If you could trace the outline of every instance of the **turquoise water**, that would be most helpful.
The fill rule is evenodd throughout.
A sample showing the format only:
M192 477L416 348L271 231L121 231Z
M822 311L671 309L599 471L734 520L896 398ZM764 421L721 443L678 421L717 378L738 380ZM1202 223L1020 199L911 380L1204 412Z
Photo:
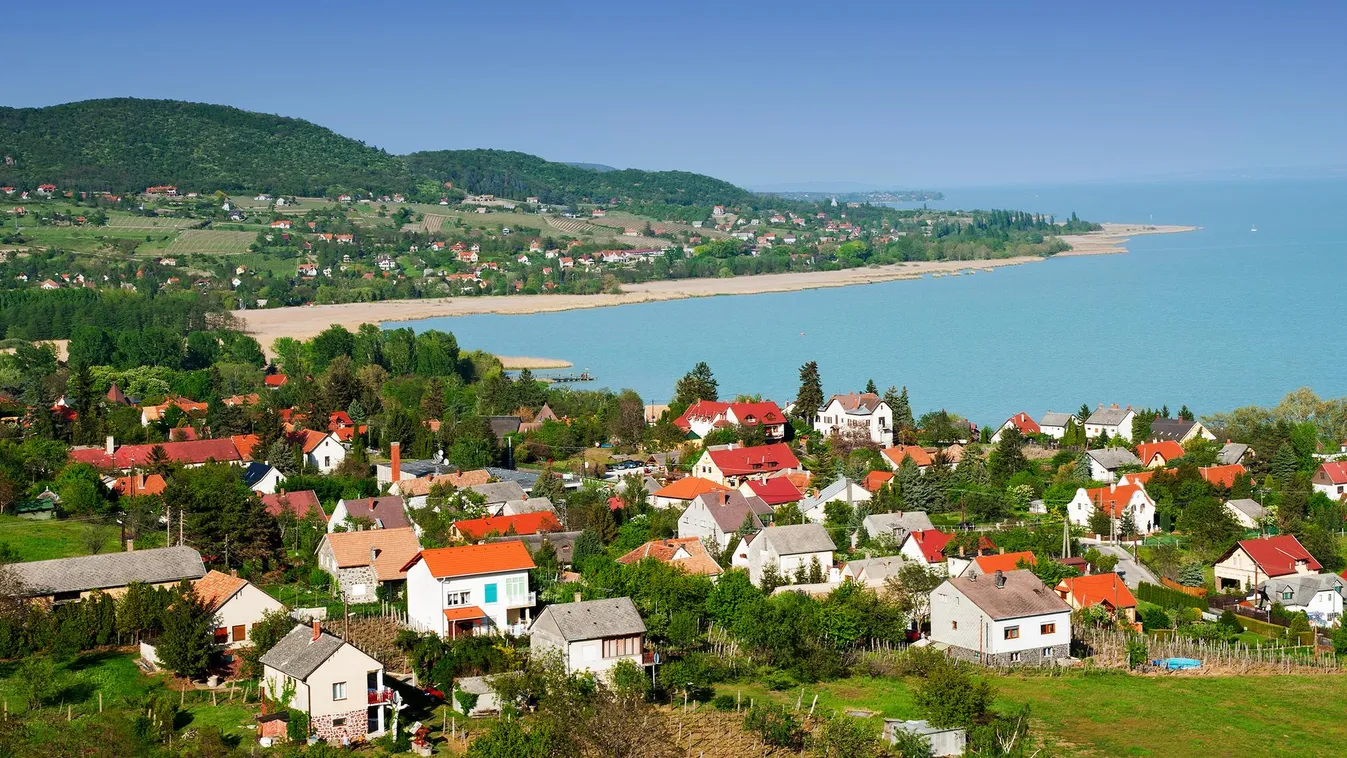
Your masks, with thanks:
M508 354L563 358L599 377L598 386L635 389L649 402L667 402L677 378L702 359L712 365L723 395L754 392L782 402L794 397L801 363L817 359L827 394L861 388L870 377L879 385L908 385L917 412L944 407L984 424L997 423L1016 412L1070 411L1100 402L1151 406L1188 404L1198 414L1275 401L1292 389L1307 385L1325 397L1347 395L1347 323L1343 308L1347 262L1347 180L983 188L947 191L943 206L958 208L1015 208L1106 221L1203 226L1193 233L1137 237L1129 244L1131 254L1065 258L978 274L789 293L719 297L525 316L475 316L417 321L413 327L451 330L463 346Z

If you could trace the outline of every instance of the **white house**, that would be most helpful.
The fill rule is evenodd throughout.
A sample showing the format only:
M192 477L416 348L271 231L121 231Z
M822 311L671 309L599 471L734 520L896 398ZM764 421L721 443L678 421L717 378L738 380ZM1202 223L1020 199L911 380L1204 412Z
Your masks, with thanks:
M305 467L314 469L324 474L330 474L338 468L346 456L346 449L334 434L310 430L304 430L301 442Z
M1243 540L1230 548L1214 565L1214 579L1219 590L1233 589L1247 591L1256 587L1266 580L1301 575L1317 574L1324 568L1292 534Z
M1261 601L1269 606L1274 603L1279 603L1287 610L1292 612L1303 611L1314 625L1321 627L1332 627L1343 615L1344 579L1336 574L1315 574L1310 575L1296 575L1266 580L1259 585L1258 594Z
M888 446L893 440L893 411L883 399L874 393L849 393L832 396L818 412L814 419L813 428L825 436L833 434L858 434L875 443Z
M1116 481L1118 476L1117 471L1124 466L1142 466L1140 459L1128 449L1119 447L1109 447L1101 449L1087 451L1091 479L1095 481L1111 482Z
M841 572L842 579L855 581L872 588L879 589L885 587L886 580L891 576L896 576L907 562L903 556L898 555L880 557L848 561L844 566Z
M277 492L284 481L284 475L277 469L269 464L258 461L250 461L243 471L243 479L246 486L253 491L263 494L273 494Z
M817 524L801 524L785 526L766 527L748 545L748 567L751 580L760 586L765 570L770 566L775 566L779 574L789 583L799 568L809 573L816 561L829 580L833 572L832 559L836 546L825 528Z
M900 546L906 539L908 534L918 531L933 530L934 527L927 513L918 511L870 514L863 519L862 527L872 540L887 539Z
M746 403L699 400L693 404L673 423L682 430L699 438L704 437L716 429L739 425L752 427L762 425L767 441L779 441L784 438L787 419L776 403L769 401Z
M535 657L558 653L564 661L568 673L583 671L602 674L624 659L643 666L644 637L646 628L632 600L627 597L548 605L529 628L531 654Z
M524 543L512 540L464 546L423 550L406 565L408 621L414 627L449 637L490 632L520 634L524 632L536 601L536 593L529 589L528 573L535 565Z
M773 509L755 495L747 497L738 490L705 493L693 499L678 520L678 538L713 539L722 551L728 546L731 537L747 521L752 529L760 529L771 522Z
M1073 525L1088 526L1091 517L1098 508L1108 513L1113 521L1114 534L1121 536L1121 526L1126 516L1130 513L1138 534L1145 535L1158 530L1155 503L1150 497L1141 483L1135 483L1087 489L1081 487L1067 506L1067 515Z
M1094 439L1105 433L1111 438L1120 436L1127 441L1132 441L1132 427L1135 413L1129 406L1121 409L1115 404L1107 408L1100 403L1097 408L1085 421L1085 430L1087 437Z
M1343 498L1347 493L1347 461L1335 461L1321 464L1312 478L1312 486L1315 491L1321 492L1336 500Z
M245 579L213 570L193 583L197 595L214 614L215 625L214 640L217 644L233 647L252 645L251 629L268 612L286 611L285 606Z
M1228 500L1225 504L1226 509L1244 529L1258 529L1265 514L1264 508L1258 501L1248 498Z
M404 567L420 550L418 535L414 529L403 527L326 533L315 551L319 568L333 577L343 599L350 603L370 603L379 599L378 590L381 585L388 585L397 593L406 578Z
M380 529L392 529L412 526L407 514L403 498L395 496L380 497L339 500L328 520L327 531L331 533L339 530Z
M834 502L845 502L853 510L857 504L868 502L872 497L871 493L858 483L843 477L833 482L815 495L800 500L798 506L801 513L806 519L815 523L823 523L826 516L825 509L827 504Z
M322 739L335 744L381 736L386 728L390 707L395 701L393 691L384 684L384 666L375 659L339 638L321 630L317 621L312 626L298 625L260 658L263 669L261 686L268 700L279 700L289 691L293 692L285 706L307 713L311 730Z
M714 447L707 449L694 465L692 474L719 484L736 487L750 479L761 479L769 476L803 470L799 461L787 443L774 443L765 445L742 447Z
M1075 420L1073 414L1048 411L1039 419L1038 424L1041 433L1059 440L1064 437L1067 426Z
M1071 607L1028 569L948 579L932 592L930 602L931 642L945 647L949 655L971 661L996 665L1051 663L1069 656Z
M1009 418L1002 424L990 438L990 442L994 444L999 442L1005 432L1013 428L1017 428L1024 437L1041 433L1041 428L1037 422L1026 413L1020 412Z
M1150 438L1154 441L1171 441L1182 444L1196 438L1214 441L1216 437L1199 422L1181 419L1157 418L1152 421Z

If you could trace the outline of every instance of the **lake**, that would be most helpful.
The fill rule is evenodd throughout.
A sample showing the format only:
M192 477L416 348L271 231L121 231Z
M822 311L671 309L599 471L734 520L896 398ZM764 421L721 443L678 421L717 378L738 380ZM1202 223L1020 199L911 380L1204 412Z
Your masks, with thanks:
M947 407L981 424L997 424L1021 409L1038 418L1045 410L1070 411L1099 402L1177 408L1185 404L1199 414L1274 402L1296 387L1309 386L1322 396L1347 395L1347 330L1343 290L1347 277L1347 180L1295 181L1282 180L948 189L942 208L1014 208L1093 220L1202 226L1196 233L1135 237L1128 254L1061 258L975 274L788 293L716 297L523 316L474 316L414 321L413 328L452 330L464 348L566 359L600 379L583 387L634 388L648 402L668 402L677 379L701 359L711 364L723 396L758 393L782 403L794 398L801 363L818 360L826 394L861 389L871 377L879 387L907 385L916 413Z

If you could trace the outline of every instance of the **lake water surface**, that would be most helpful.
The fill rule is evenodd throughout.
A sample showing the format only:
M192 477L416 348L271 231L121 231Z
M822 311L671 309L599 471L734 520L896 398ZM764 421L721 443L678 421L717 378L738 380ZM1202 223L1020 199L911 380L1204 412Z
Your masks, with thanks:
M795 397L801 363L818 360L826 394L860 389L870 377L880 386L907 385L917 412L945 407L982 424L997 423L1016 412L1073 411L1083 403L1188 406L1200 414L1253 403L1272 404L1289 390L1308 385L1323 396L1347 395L1347 180L1326 180L977 188L947 191L943 206L953 208L1013 208L1104 221L1199 225L1199 232L1134 238L1129 254L1061 258L977 274L788 293L717 297L523 316L470 316L413 322L413 328L452 330L462 346L504 354L563 358L600 378L596 386L636 389L647 402L667 402L676 380L701 359L711 364L723 394L756 393L783 403Z

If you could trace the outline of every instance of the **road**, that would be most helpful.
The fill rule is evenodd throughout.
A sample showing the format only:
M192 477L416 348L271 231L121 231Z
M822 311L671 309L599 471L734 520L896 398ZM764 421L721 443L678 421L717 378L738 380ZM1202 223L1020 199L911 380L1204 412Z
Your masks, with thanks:
M1127 587L1135 589L1142 580L1157 585L1161 582L1152 572L1139 562L1133 559L1130 551L1125 548L1106 544L1090 544L1102 552L1117 556L1119 560L1115 570L1124 571L1124 580ZM1083 550L1086 542L1082 541Z

